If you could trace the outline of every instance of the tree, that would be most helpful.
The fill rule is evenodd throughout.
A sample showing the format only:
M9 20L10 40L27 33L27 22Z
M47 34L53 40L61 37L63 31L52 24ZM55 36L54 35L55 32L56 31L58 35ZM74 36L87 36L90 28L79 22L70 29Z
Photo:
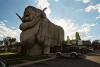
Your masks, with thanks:
M4 45L5 45L7 49L5 50L9 51L10 47L9 49L9 46L12 45L16 44L16 38L6 37L4 38L3 39Z
M95 49L99 48L100 50L100 40L94 40L93 42L92 40L92 45L94 48Z
M76 32L76 41L82 40L81 39L79 33L80 32Z
M94 40L92 43L92 45L99 45L100 44L100 40Z
M89 40L85 40L84 42L83 40L83 45L90 46L91 46L91 41Z
M71 42L69 36L67 36L67 45L71 45Z
M3 38L4 45L6 46L6 51L9 51L9 48L11 37L5 37L7 38Z
M16 42L16 38L11 38L10 41L10 45L14 45L18 42Z

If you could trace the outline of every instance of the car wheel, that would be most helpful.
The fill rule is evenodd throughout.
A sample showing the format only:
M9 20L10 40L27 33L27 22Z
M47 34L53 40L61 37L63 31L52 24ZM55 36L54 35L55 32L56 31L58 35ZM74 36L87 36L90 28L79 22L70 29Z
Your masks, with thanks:
M61 52L57 52L56 55L56 57L61 57L62 56Z
M69 56L71 56L71 58L77 58L77 55L73 53Z

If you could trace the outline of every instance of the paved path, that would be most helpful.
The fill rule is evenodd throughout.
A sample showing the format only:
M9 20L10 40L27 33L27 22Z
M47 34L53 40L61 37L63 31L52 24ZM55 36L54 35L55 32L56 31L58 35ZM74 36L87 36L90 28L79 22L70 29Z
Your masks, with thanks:
M86 59L92 61L100 64L100 56L87 56Z
M55 59L57 57L52 57L50 58L44 59L33 61L29 61L25 63L14 65L8 67L22 67L33 64L45 61Z
M19 66L22 67L100 67L100 64L90 60L86 59L74 59L62 58L58 58L56 59L55 59L47 61L37 63L24 66ZM89 56L88 57L89 59ZM100 56L99 55L99 57L100 57ZM94 58L95 58L95 57L94 56Z

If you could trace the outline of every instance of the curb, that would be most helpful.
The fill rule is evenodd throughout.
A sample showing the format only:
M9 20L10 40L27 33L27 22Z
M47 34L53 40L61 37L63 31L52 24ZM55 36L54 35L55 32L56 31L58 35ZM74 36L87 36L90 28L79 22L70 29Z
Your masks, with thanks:
M11 67L18 67L28 65L36 63L45 61L55 59L57 57L51 57L53 58L49 58L41 60L32 61L20 64L8 66Z

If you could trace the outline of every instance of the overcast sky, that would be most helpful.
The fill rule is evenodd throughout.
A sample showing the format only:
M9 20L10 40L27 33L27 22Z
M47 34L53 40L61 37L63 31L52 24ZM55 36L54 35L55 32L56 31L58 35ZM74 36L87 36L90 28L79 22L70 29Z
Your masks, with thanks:
M89 39L93 40L96 39L100 39L100 28L99 30L100 22L100 0L0 0L0 36L1 40L2 38L7 36L16 37L18 41L19 40L19 36L21 31L19 30L19 26L22 22L20 20L16 15L16 13L19 13L20 16L22 16L25 8L26 6L31 5L41 9L41 10L46 7L47 7L47 10L45 12L47 16L50 20L51 21L54 23L63 27L65 32L65 40L69 35L71 39L74 39L75 33L76 31L80 32L81 38L84 39L88 40Z

